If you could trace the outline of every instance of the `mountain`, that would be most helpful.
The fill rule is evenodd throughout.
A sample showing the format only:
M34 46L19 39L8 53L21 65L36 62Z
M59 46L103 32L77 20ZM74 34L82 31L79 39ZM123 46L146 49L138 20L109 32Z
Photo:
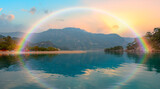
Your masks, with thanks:
M103 49L107 47L111 47L120 45L122 46L126 46L126 44L128 44L123 38L116 34L97 34L86 32L86 31L79 28L66 28L62 29L50 29L46 31L39 33L34 34L31 40L29 41L33 42L50 41L56 45L61 48L62 47L67 48L71 50L84 50L99 49Z
M0 34L4 36L5 36L18 37L19 38L23 36L25 34L22 32L9 32L3 33L5 32L1 33Z
M69 27L68 28L60 29L49 29L46 31L38 33L32 33L32 38L30 40L31 43L39 43L36 45L41 45L42 43L47 41L51 42L59 48L63 49L78 50L89 50L98 49L102 49L115 46L126 46L128 44L129 40L133 40L131 39L125 38L118 36L120 35L114 34L98 34L86 32L86 31L79 28L75 28ZM19 37L24 33L21 33L21 34L17 32L17 35L15 32L14 34L12 33L6 34L5 32L5 35L9 35L13 37ZM44 45L48 45L51 43L48 43Z
M4 38L8 36L6 36L0 35L0 42L4 42ZM16 42L20 41L18 40L20 39L16 37L12 37L12 41L13 40Z
M123 37L126 42L129 43L133 42L134 40L134 38L128 37Z
M11 36L13 40L18 41L20 39L18 37L12 36ZM2 38L6 37L11 35L5 35L5 36L0 34L0 39L4 39ZM7 34L7 33L6 32L6 34Z

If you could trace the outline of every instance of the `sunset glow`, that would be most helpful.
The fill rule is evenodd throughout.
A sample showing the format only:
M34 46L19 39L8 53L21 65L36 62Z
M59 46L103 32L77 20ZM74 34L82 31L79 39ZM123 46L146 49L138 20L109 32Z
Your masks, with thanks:
M1 0L0 3L0 89L160 89L160 31L160 0Z

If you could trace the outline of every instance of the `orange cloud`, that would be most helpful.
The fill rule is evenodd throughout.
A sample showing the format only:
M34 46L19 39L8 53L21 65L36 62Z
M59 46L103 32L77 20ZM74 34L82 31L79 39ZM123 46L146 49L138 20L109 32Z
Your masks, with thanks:
M4 8L0 8L0 12L2 9Z
M21 24L17 24L11 21L15 19L15 16L12 14L9 15L5 14L1 14L0 17L0 31L3 32L17 31L19 31L26 28L25 27L25 26Z
M12 14L8 15L7 14L3 14L1 15L0 16L0 20L4 20L11 21L16 17Z
M9 14L7 18L10 22L11 21L16 17L12 14L11 14L10 15Z
M120 28L119 27L118 25L115 25L111 27L116 30Z

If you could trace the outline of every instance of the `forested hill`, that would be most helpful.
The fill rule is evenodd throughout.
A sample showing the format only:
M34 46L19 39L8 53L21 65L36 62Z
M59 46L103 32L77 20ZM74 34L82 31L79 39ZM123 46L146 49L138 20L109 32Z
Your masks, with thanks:
M46 31L38 33L33 33L32 38L31 40L28 40L32 43L37 43L41 42L48 41L52 42L54 45L58 46L58 48L63 48L73 50L84 50L99 49L103 49L107 47L120 46L126 46L128 43L133 41L133 39L127 39L122 37L117 34L97 34L86 32L86 31L79 28L75 28L67 27L69 28L59 29L49 29ZM17 36L15 32L13 35L11 33L7 34L9 35L13 37L14 36L20 37L23 33L21 33L21 34L17 32ZM8 33L4 33L1 35L8 35L6 34Z

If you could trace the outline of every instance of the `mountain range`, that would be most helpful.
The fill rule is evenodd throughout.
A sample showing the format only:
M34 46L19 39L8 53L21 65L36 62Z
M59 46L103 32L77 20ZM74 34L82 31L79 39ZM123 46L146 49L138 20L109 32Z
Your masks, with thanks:
M67 27L68 28L60 29L49 29L46 31L45 31L38 33L33 33L31 34L32 36L30 40L29 41L28 39L29 43L33 43L30 45L35 46L48 46L48 45L52 46L56 47L55 46L61 49L78 50L87 50L102 49L115 46L123 46L125 47L126 45L134 40L134 38L130 38L122 37L117 34L103 34L91 33L86 31L79 28ZM18 38L22 37L24 33L20 32L11 32L9 33L0 33L1 35L5 36L18 37Z

